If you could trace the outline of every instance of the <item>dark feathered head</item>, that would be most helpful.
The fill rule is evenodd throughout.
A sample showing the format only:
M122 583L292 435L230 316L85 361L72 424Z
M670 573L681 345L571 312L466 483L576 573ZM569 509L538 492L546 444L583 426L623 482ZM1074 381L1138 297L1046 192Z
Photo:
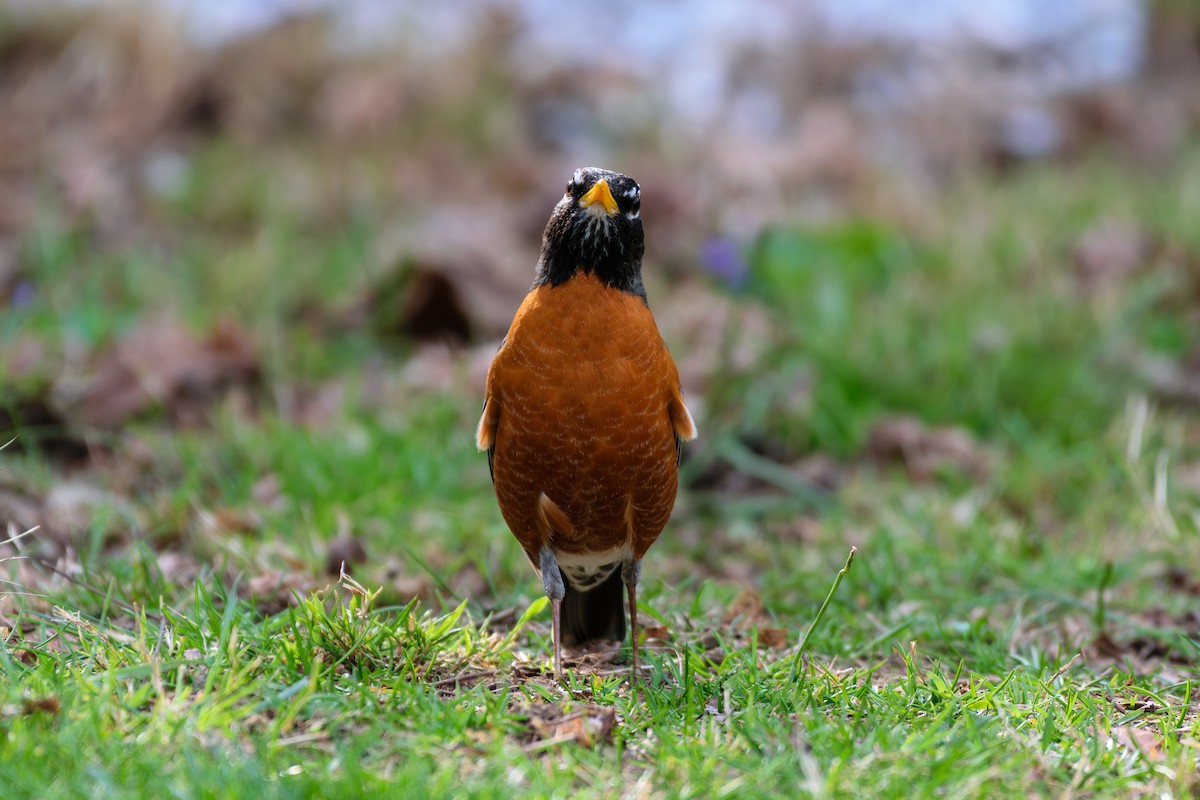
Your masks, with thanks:
M568 183L563 197L555 207L545 231L535 284L557 286L579 272L591 272L607 285L645 297L645 291L641 276L641 262L644 251L643 231L640 216L640 190L636 182L624 175L603 168L578 168Z

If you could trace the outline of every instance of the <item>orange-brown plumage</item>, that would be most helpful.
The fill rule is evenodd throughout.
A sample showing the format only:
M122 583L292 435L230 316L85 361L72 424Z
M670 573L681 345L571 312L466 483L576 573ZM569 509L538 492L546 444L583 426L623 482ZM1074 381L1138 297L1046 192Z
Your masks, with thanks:
M631 178L591 168L577 171L547 228L536 284L522 303L488 373L484 411L477 432L478 447L488 450L494 485L502 515L542 578L554 610L556 671L559 663L559 603L567 614L566 640L624 635L624 618L616 576L627 588L634 631L634 666L637 662L635 591L642 557L664 529L675 501L680 443L695 436L694 425L683 401L677 368L654 322L641 280L642 231L640 219L640 191Z
M487 421L495 440L481 439L488 446L494 441L494 484L502 515L533 563L545 543L568 553L601 552L626 547L639 560L665 527L675 501L677 476L676 425L681 422L680 438L691 439L690 420L683 409L678 372L645 302L630 293L604 286L594 275L580 275L557 287L537 286L522 304L490 369L487 384ZM571 523L568 530L546 530L538 521L539 497L544 493Z

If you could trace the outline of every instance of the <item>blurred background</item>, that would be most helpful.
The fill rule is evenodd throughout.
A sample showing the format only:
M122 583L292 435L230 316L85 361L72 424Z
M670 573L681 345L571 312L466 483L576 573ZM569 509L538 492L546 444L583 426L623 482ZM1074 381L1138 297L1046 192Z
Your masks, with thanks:
M1199 585L1178 544L1196 533L1200 295L1200 9L1186 0L944 0L914 4L867 0L557 3L544 0L465 0L437 5L377 0L88 2L9 0L0 7L0 430L18 437L0 456L0 525L41 529L20 546L69 574L108 570L150 598L207 573L247 572L265 609L328 581L343 561L395 597L470 598L490 607L538 593L494 506L484 460L471 446L487 363L531 281L542 229L572 170L588 164L629 173L643 186L649 300L676 358L703 437L687 450L678 515L646 569L686 595L695 580L754 586L780 614L811 608L850 543L864 547L856 604L881 618L968 608L986 586L1056 586L1083 594L1115 560L1135 593L1180 585L1180 602ZM59 579L27 570L27 586Z

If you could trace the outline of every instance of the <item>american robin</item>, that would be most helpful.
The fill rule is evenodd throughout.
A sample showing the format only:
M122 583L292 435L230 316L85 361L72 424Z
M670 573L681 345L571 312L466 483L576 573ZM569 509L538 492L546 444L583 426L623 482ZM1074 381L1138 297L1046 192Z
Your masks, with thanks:
M597 168L576 169L546 227L535 280L489 368L483 413L477 431L477 446L486 452L501 513L539 575L552 606L555 676L561 673L561 647L598 639L624 641L625 623L621 585L627 589L634 675L638 669L636 590L643 556L665 527L675 502L681 444L697 435L694 422L684 402L677 368L651 314L641 274L644 243L638 183L624 175Z

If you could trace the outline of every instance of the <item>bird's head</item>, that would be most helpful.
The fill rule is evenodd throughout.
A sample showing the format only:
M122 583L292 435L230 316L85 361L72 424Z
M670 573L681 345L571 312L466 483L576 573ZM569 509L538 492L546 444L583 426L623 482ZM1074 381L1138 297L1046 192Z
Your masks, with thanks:
M554 209L545 231L535 285L559 285L579 272L591 272L607 285L646 297L641 277L641 262L644 251L644 240L640 212L640 188L634 180L622 174L598 168L578 168L568 182L563 196Z

